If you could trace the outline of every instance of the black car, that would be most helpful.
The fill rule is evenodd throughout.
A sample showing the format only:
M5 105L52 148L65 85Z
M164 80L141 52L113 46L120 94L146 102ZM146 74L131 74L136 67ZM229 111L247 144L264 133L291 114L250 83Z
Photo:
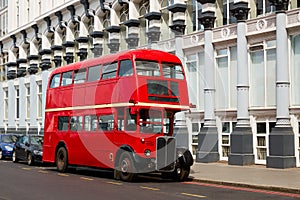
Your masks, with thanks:
M42 161L42 157L43 153L42 149L43 143L43 136L41 135L34 135L28 134L30 135L22 135L17 141L14 148L12 158L13 162L17 162L21 160L23 161L27 161L28 165L32 165L35 163L41 163Z

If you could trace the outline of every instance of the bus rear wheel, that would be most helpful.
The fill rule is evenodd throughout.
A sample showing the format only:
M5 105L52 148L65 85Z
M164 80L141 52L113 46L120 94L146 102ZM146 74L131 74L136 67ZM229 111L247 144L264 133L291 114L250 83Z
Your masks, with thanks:
M121 180L129 182L134 180L136 176L136 170L134 164L133 159L130 153L128 152L123 152L120 157L119 162L119 176Z
M67 152L65 148L66 147L59 147L58 151L57 149L56 158L56 162L57 170L60 172L66 172L68 164L68 157Z

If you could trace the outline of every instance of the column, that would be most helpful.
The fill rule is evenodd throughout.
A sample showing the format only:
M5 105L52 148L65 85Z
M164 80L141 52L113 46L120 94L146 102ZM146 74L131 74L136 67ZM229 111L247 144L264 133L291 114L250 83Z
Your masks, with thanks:
M37 25L33 25L32 27L35 31L35 36L33 40L31 40L30 45L30 55L27 59L29 60L29 67L28 72L31 74L36 74L38 72L39 68L39 58L40 60L38 49L39 49L38 47L41 41L41 40L38 35L38 29Z
M139 5L131 1L129 3L128 1L129 7L129 16L128 20L124 22L124 25L128 27L127 37L126 40L128 47L128 49L134 49L138 47L139 39L139 27L140 23L138 19L139 15Z
M154 1L149 1L150 5L149 6L149 13L145 14L145 18L149 21L148 32L147 30L148 43L150 47L150 49L153 44L153 43L157 43L159 41L160 37L160 29L161 21L160 23L161 15L162 15L160 11L160 4L158 0L152 0Z
M94 16L94 10L90 9L89 6L89 2L86 0L80 0L80 2L83 6L84 4L85 15L81 20L79 23L80 26L79 37L75 39L78 43L78 51L76 52L80 59L82 61L86 59L88 54L88 44L89 40L88 35L88 30L85 24L85 22L91 21Z
M28 132L28 134L37 134L38 132L38 126L37 117L38 119L37 112L37 104L38 106L37 97L37 90L36 75L31 75L30 78L30 126Z
M287 21L286 12L288 8L289 0L269 0L271 4L276 7L276 65L276 101L277 105L276 110L276 117L277 119L275 128L271 132L269 136L269 156L267 156L267 167L274 168L287 168L296 167L295 147L295 143L293 130L290 123L289 108L289 93L290 89L289 72L288 35L286 27Z
M67 8L70 12L71 17L71 21L66 28L66 41L62 43L65 49L65 54L63 57L67 64L73 63L74 61L75 41L74 43L75 39L74 33L73 31L75 27L79 25L80 19L80 17L76 15L75 14L75 9L73 5L69 6Z
M11 35L13 36L10 36L12 40L13 45L12 45L11 49L8 50L8 63L6 63L8 72L7 73L7 79L9 80L13 79L17 77L17 55L18 47L16 45L16 39L15 35Z
M5 106L0 106L0 134L4 134L5 132L5 124L4 120L5 116L4 118L5 114ZM0 82L0 105L5 105L4 99L5 95L5 93L3 89L3 82Z
M174 32L175 36L179 35L183 35L185 30L186 25L185 24L185 13L187 6L183 1L181 3L181 0L176 0L179 2L174 4L173 4L168 7L168 10L173 13L172 25L169 26L172 30Z
M27 67L27 53L26 53L28 49L29 45L29 43L27 41L27 34L25 30L21 31L21 33L23 36L23 40L22 44L19 48L19 58L17 60L18 67L17 71L17 75L18 77L22 77L26 75Z
M231 165L249 165L254 163L253 144L253 137L252 130L250 126L250 121L248 109L249 105L249 82L248 59L247 45L246 30L246 22L250 8L248 8L248 0L237 0L234 4L232 12L237 19L237 50L239 56L237 58L237 110L237 126L233 131L230 137L230 151L228 163Z
M27 114L26 107L27 106L26 99L27 89L25 83L25 79L24 77L20 77L18 80L19 90L19 123L18 132L22 134L26 133L27 131L26 114Z
M120 43L120 28L119 23L120 25L120 19L114 8L114 7L110 9L111 16L110 14L111 26L106 28L106 31L109 32L109 40L108 45L107 43L109 50L110 48L110 53L115 53L119 51Z
M53 52L54 56L53 60L55 64L55 67L60 67L62 64L62 58L63 54L62 49L63 51L62 40L62 35L65 30L66 25L63 20L63 16L61 12L59 11L58 11L54 13L57 16L58 20L58 26L55 31L54 34L54 45L50 47Z
M8 88L8 121L7 132L5 133L15 133L16 131L16 96L16 89L14 84L14 80L13 79L9 79L7 82Z
M215 108L215 72L214 59L213 36L213 32L212 30L214 26L215 16L215 0L211 1L199 0L199 1L203 6L203 11L202 15L199 19L204 26L204 40L205 64L204 75L205 79L204 98L204 125L201 129L198 135L198 151L196 157L196 162L204 162L206 163L211 162L215 162L219 160L218 145L218 134L216 125Z
M51 66L52 53L51 46L51 39L50 39L53 35L53 27L51 27L51 22L50 17L45 17L44 20L46 24L46 28L45 32L42 36L42 50L39 51L39 55L41 56L41 60L40 67L42 70L47 70L52 67Z

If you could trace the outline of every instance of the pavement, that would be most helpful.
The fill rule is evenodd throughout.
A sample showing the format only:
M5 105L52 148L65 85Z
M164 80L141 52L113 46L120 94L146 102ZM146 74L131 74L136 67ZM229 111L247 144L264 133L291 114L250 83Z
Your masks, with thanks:
M286 192L300 194L300 168L276 169L272 168L268 168L264 165L256 165L242 166L230 165L226 162L204 163L199 163L195 162L191 169L190 176L194 181L213 183L225 185L238 186L254 188L259 189L263 189L275 191Z

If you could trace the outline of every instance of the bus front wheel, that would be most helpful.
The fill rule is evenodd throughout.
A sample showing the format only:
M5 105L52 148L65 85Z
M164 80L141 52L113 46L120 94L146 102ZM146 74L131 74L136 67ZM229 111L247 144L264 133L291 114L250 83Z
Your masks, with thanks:
M60 147L57 151L56 158L56 162L57 170L60 172L64 172L68 169L67 168L68 157L66 149L64 147Z
M118 164L119 169L118 171L120 179L124 181L125 181L129 182L134 180L136 176L136 172L134 164L133 159L130 153L125 151L125 152L122 153L119 160L119 166Z

